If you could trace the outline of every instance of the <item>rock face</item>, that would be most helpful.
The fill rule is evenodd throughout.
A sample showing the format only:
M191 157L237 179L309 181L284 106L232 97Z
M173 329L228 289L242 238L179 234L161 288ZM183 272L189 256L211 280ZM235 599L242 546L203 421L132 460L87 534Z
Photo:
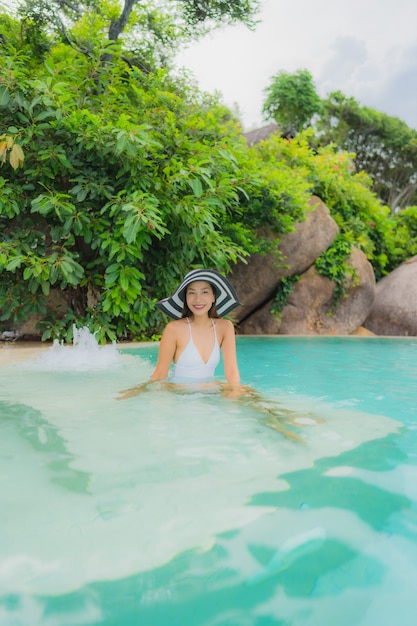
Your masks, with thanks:
M272 304L272 300L269 300L268 302L238 325L237 331L239 335L269 335L280 334L280 330L282 322L282 318L271 314L270 309Z
M346 296L334 306L333 294L335 285L331 280L318 274L315 268L311 267L301 278L295 286L294 292L290 295L282 317L281 334L311 334L322 335L351 334L363 323L370 311L375 297L375 278L373 270L364 253L358 249L353 248L348 263L355 271L356 277L348 277L346 285Z
M279 245L282 255L282 260L278 262L278 268L282 276L285 277L301 273L311 266L320 255L330 247L339 231L337 224L330 215L329 210L320 198L312 196L309 202L311 209L307 216L306 220L297 224L295 230L279 239Z
M273 315L270 311L272 301L267 302L263 307L241 323L238 328L240 334L274 334L297 335L329 335L350 334L360 327L370 312L375 296L375 279L373 269L363 252L354 248L350 256L349 263L356 271L356 278L348 278L346 286L346 296L334 310L333 301L334 283L327 278L320 275L313 266L304 273L296 284L280 316Z
M294 231L280 238L269 235L270 239L274 239L281 253L280 257L273 253L262 255L252 255L248 260L247 264L239 262L229 277L244 305L236 311L234 319L239 322L248 317L253 311L257 310L272 298L281 279L296 274L300 274L310 267L314 262L332 243L338 232L338 226L332 218L326 205L317 197L312 197L310 201L311 210L305 221L298 223Z
M417 336L417 256L414 256L379 281L376 286L376 294L374 303L369 315L362 326L378 335Z

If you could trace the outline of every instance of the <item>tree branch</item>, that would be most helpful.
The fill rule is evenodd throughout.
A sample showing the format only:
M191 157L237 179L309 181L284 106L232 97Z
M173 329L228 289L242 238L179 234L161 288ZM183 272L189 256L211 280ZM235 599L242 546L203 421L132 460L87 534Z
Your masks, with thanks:
M133 7L137 0L125 0L122 12L119 17L117 21L112 20L110 24L108 36L110 41L117 41L120 34L124 29L127 23L133 9Z
M78 6L75 5L67 0L55 0L56 4L57 4L61 7L66 7L75 12L76 14L81 15L82 13Z

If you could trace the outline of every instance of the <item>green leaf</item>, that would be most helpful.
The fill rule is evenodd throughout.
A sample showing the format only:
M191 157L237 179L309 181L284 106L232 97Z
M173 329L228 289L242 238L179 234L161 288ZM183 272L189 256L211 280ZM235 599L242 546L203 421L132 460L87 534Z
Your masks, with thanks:
M4 86L0 86L0 107L6 107L8 104L10 100L10 93L8 89Z
M37 121L41 121L48 118L52 117L56 118L56 114L55 110L51 109L47 109L46 111L42 111L33 118Z
M202 185L201 180L197 178L193 178L188 181L191 188L192 188L194 195L198 198L200 198L203 192L203 188Z
M20 267L22 263L25 259L25 257L20 255L15 257L7 264L6 269L7 271L11 271L12 272L16 269Z
M120 285L124 292L125 292L128 290L129 286L129 280L127 276L123 273L121 273L120 276Z

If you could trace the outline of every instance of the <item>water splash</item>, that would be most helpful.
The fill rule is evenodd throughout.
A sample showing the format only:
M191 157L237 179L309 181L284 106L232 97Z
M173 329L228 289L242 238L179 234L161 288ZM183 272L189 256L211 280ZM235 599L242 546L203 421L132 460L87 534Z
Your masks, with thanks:
M91 333L87 326L80 329L73 326L73 345L65 345L61 342L55 339L50 349L42 353L34 360L25 364L25 368L34 369L41 371L80 371L103 370L123 365L123 360L117 348L115 343L103 346L100 346L96 340L95 333Z

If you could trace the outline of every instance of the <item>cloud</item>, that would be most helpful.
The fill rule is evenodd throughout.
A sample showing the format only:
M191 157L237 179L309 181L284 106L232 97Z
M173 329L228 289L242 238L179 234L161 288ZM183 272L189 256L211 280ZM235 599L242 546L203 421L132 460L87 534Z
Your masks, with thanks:
M321 72L320 83L338 84L341 81L351 81L358 68L364 65L368 59L368 56L365 42L353 37L346 36L337 38L333 43L330 48L333 54L324 64Z
M316 84L320 97L325 97L332 91L340 90L348 97L354 97L361 105L370 107L394 117L398 117L407 123L411 128L417 128L417 45L397 45L388 49L382 57L370 56L365 42L353 37L340 37L335 40L330 47L331 54L324 63Z
M390 51L385 61L386 75L384 71L384 78L374 91L370 90L366 95L368 105L376 108L391 115L398 117L406 122L412 128L417 129L417 45L399 48Z

